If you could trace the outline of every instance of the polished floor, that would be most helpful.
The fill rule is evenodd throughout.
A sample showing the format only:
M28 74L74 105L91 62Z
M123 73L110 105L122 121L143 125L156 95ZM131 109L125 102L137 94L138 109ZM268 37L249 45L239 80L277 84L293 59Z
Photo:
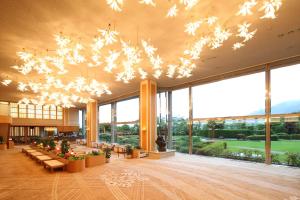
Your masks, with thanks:
M300 200L300 169L282 166L269 166L260 164L216 158L179 154L174 157L160 160L140 159L118 159L114 157L111 163L101 166L87 169L83 172L73 174L59 171L51 174L41 166L21 153L19 149L15 148L14 150L0 151L0 200L24 199L37 200L84 200L88 199L123 200L198 200L213 200L217 199L230 200L241 200L245 199L262 200Z

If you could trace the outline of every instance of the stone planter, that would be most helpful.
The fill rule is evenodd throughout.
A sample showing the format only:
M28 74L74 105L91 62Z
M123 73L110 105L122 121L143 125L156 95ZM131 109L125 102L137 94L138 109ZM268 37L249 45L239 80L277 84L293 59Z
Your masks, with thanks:
M67 171L72 173L75 172L80 172L84 170L85 168L85 159L81 160L74 160L72 161L68 160L68 163L66 169L67 167Z
M104 155L98 155L96 156L86 156L85 161L85 165L87 168L101 165L106 163L106 160Z
M7 148L7 146L5 142L4 144L0 144L0 150L6 150Z
M141 150L139 149L133 149L132 156L132 158L140 158L140 154Z

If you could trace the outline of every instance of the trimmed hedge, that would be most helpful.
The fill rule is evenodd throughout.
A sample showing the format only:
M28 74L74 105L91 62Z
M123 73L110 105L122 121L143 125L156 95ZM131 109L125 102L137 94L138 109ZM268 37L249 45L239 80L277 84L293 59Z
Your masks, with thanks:
M265 140L265 135L252 135L250 136L249 137L248 135L247 140L255 140L253 141ZM271 141L277 141L278 140L278 136L276 135L271 135Z
M236 135L244 135L245 137L248 136L255 134L260 135L264 134L266 132L263 130L256 131L245 129L237 129L233 130L229 129L218 129L216 130L215 131L215 138L235 138L239 137ZM211 135L211 130L198 130L193 132L193 135L196 135L206 137L210 137Z

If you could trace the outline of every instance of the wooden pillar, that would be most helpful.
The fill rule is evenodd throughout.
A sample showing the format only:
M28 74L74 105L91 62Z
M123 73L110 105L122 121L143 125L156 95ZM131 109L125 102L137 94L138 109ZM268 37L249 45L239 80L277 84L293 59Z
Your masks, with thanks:
M155 82L151 80L145 80L141 82L140 87L140 144L141 148L147 151L154 151L156 150L156 146L155 141L157 137L156 111L156 101L157 87L156 82Z
M265 148L265 153L266 157L265 162L267 164L271 164L271 126L270 122L271 112L271 97L270 99L271 93L271 85L270 87L271 81L270 66L268 65L266 65L265 76L265 84L266 90L265 103L265 111L266 125L265 123L266 129Z
M92 147L92 143L94 142L98 142L98 105L97 101L89 101L87 105L87 111L86 115L87 119L86 118L87 123L86 128L86 137L87 145L88 147Z

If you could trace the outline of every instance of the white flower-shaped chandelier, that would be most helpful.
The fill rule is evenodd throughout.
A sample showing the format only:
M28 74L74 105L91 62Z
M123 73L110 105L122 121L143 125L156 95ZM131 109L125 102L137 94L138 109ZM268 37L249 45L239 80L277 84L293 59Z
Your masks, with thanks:
M99 97L103 94L111 94L107 84L101 83L94 79L88 79L82 76L76 77L75 80L67 82L63 79L58 77L68 73L68 68L65 66L74 66L97 67L104 72L114 74L116 81L127 83L137 77L144 79L152 75L154 78L158 79L164 74L170 78L181 78L190 77L196 67L195 61L199 59L204 48L215 49L223 46L224 42L233 37L239 39L232 46L233 50L241 49L245 44L255 36L257 29L252 28L250 23L245 21L235 27L227 28L221 24L221 20L215 16L210 16L195 20L186 24L183 30L193 42L189 46L178 59L177 63L173 63L163 60L159 54L158 48L151 44L150 40L142 39L137 43L141 45L132 45L130 41L123 39L117 31L111 30L110 26L106 29L99 29L98 34L92 41L90 46L84 46L80 43L65 35L61 34L53 35L57 46L54 55L39 56L26 51L17 52L17 56L22 60L22 65L12 66L22 74L26 75L34 71L44 77L38 81L19 81L17 87L18 90L22 92L30 91L38 94L36 98L32 99L24 98L21 102L40 104L50 103L67 107L71 107L78 103L86 103L94 97ZM242 17L253 14L255 9L263 14L260 19L272 19L276 18L276 13L282 5L282 0L249 0L243 2L239 5L239 9L234 15ZM187 12L198 4L200 0L174 0L174 3L166 13L166 18L174 18L182 11ZM113 11L121 12L127 0L106 0L106 2ZM141 4L148 6L158 7L158 3L153 0L136 0ZM6 78L1 81L2 85L7 86L13 81ZM140 66L146 62L151 66L151 72ZM202 27L211 32L206 34L201 34Z

